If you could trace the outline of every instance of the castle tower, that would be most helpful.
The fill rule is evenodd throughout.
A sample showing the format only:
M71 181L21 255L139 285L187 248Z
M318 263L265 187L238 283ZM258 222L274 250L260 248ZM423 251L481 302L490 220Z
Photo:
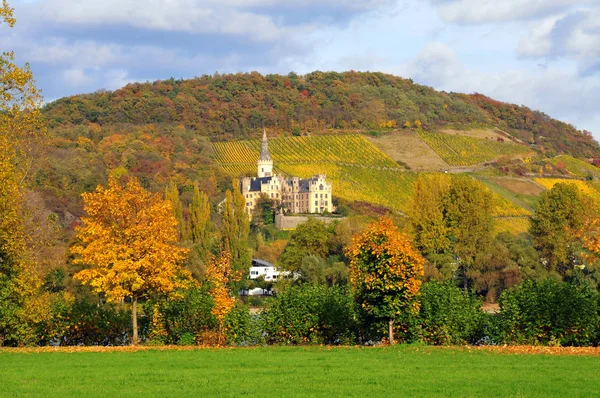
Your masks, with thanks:
M260 156L257 163L258 169L258 177L271 177L273 168L273 161L270 156L268 148L268 142L266 132L266 130L263 130L263 136L261 146Z

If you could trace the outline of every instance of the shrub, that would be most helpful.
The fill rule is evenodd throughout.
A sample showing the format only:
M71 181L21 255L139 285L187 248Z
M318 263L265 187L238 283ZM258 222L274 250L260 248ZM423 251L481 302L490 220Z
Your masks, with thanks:
M44 325L41 337L40 344L45 344L67 346L79 345L102 346L126 345L130 343L131 323L131 311L117 308L115 305L107 304L91 303L85 299L81 300L75 300L62 295L54 295L50 305L51 316L48 323Z
M421 289L421 305L419 314L420 334L421 339L430 344L441 345L464 344L473 344L484 338L486 315L481 309L482 302L480 298L457 287L450 282L442 283L432 281L423 285Z
M498 341L503 343L522 344L559 344L563 346L581 346L593 344L598 345L599 307L599 300L598 293L587 285L562 282L552 279L540 282L526 281L518 287L505 291L501 296L499 301L500 307L497 326Z
M159 324L150 325L150 335L159 334L164 344L176 344L189 343L195 340L199 343L204 343L202 338L207 330L214 329L217 327L217 321L211 313L213 305L213 298L208 294L206 286L201 288L191 288L183 292L183 297L179 299L164 300L157 302L148 302L145 307L146 314L153 314L154 308L157 304L160 315ZM160 329L160 333L156 333L156 329ZM190 339L190 335L196 338Z
M321 285L313 286L305 284L297 286L292 286L283 293L270 300L266 308L261 315L264 323L264 330L268 343L277 344L303 344L307 343L320 344L348 344L355 341L356 328L353 299L345 289L337 287L329 287Z
M250 312L249 307L238 301L232 311L227 316L225 323L225 332L227 343L231 345L241 345L245 346L250 345L261 345L265 343L264 334L262 328L263 324L262 319L259 314L254 314Z

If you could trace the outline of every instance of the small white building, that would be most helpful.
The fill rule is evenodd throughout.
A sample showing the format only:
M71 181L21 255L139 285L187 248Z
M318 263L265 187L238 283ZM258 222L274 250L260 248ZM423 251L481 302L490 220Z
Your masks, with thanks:
M252 259L252 265L250 269L249 277L252 281L262 276L266 282L275 282L281 273L276 269L274 265L266 261L259 259Z

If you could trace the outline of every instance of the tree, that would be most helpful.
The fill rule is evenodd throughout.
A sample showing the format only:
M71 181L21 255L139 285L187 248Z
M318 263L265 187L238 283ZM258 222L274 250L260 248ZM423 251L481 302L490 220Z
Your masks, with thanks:
M234 271L231 264L231 256L227 251L223 251L219 258L212 257L206 271L206 278L210 285L210 294L214 300L213 308L211 312L215 317L219 324L219 343L223 343L224 327L226 318L233 308L235 304L235 299L232 294L230 286L237 284L244 274L240 271Z
M185 225L183 221L183 207L181 201L177 185L172 180L168 185L165 191L165 198L170 201L173 211L174 216L178 224L178 228L179 240L184 239L185 235L184 231L185 229Z
M308 256L314 255L322 258L326 258L332 242L333 230L326 223L310 217L305 223L299 225L291 235L283 253L278 262L278 266L285 270L295 272L300 270L303 259Z
M222 218L223 228L223 245L224 251L230 252L232 265L235 271L240 271L247 272L250 266L251 260L251 253L248 244L248 238L250 226L250 221L248 213L246 209L246 202L244 197L240 191L239 182L233 181L233 192L228 190L225 199Z
M108 301L117 302L128 296L132 301L133 342L137 345L138 339L137 314L137 303L140 298L156 295L165 295L185 286L184 280L191 278L189 273L177 265L186 257L187 249L180 248L175 245L178 239L177 221L173 215L170 202L142 188L137 180L131 179L125 186L121 186L115 179L111 178L107 189L99 185L94 193L83 193L84 207L87 216L82 219L83 225L77 231L77 242L71 249L76 256L74 263L90 267L75 274L75 278L92 287L94 291L105 294Z
M207 194L200 190L197 182L195 182L193 194L191 202L189 206L189 220L192 243L201 245L203 249L208 250L210 238L210 205Z
M42 101L28 64L21 68L15 64L13 52L0 53L0 345L31 343L34 337L33 324L42 318L40 311L48 306L38 304L41 282L27 256L26 235L23 219L23 194L29 171L35 157L31 156L32 152L42 146L37 143L46 131L39 111ZM6 0L0 6L0 24L5 23L11 28L16 22L13 13Z
M466 175L454 176L446 201L448 224L451 229L451 241L453 245L454 252L457 257L458 267L462 274L463 288L467 291L469 274L475 270L477 253L489 251L493 240L493 221L492 214L493 198L490 191L483 187L481 183Z
M419 303L417 299L423 275L424 260L420 254L413 246L407 234L399 232L390 218L381 218L380 220L369 225L363 233L354 237L351 246L347 248L347 255L350 260L350 281L353 287L355 299L366 316L376 321L387 320L390 345L394 343L394 322L404 315L415 314L419 309Z
M556 272L563 276L573 267L578 252L581 248L581 234L585 225L586 214L592 207L582 195L575 184L557 183L551 190L542 192L537 208L531 219L530 233L533 237L534 246L538 251L543 262L550 272Z

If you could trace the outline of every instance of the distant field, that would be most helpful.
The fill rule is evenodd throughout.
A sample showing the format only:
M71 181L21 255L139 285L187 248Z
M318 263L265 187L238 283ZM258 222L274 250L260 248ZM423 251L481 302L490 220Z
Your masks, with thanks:
M503 156L515 157L516 156L524 156L532 152L528 147L510 142L499 142L495 140L440 133L426 132L418 132L419 136L440 156L451 166L466 166L473 165L495 160Z
M277 347L242 349L206 349L179 351L100 352L50 352L40 353L0 352L1 396L28 397L225 397L249 396L292 397L509 397L593 397L599 395L598 384L600 361L598 357L584 356L497 353L486 350L451 348L398 346L375 348Z

